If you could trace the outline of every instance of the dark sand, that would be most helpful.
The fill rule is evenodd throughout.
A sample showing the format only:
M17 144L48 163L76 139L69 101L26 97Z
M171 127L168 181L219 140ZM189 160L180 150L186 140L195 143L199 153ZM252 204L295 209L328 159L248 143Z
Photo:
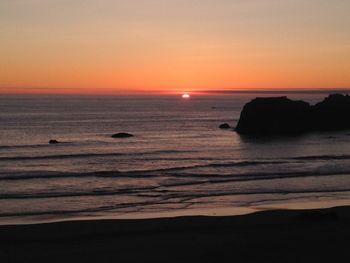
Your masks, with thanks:
M152 262L305 262L350 262L350 207L339 207L323 210L283 211L267 211L243 216L221 217L187 217L163 219L75 221L33 225L5 226L0 226L0 262Z

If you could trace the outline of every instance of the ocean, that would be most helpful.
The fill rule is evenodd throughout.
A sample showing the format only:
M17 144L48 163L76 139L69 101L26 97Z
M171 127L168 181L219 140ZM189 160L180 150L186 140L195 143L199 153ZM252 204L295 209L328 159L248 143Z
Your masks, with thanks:
M277 96L281 94L230 94L224 95L194 95L186 101L179 96L83 96L0 95L0 224L51 221L80 218L130 218L172 216L190 214L229 214L235 211L314 206L322 207L337 204L350 204L350 131L309 133L297 136L277 137L240 136L232 130L222 130L217 127L226 122L235 128L243 105L258 96ZM294 99L302 99L311 103L323 100L326 94L295 94L287 95ZM127 138L111 138L112 133L129 132L135 137ZM47 144L50 139L59 140L60 144Z

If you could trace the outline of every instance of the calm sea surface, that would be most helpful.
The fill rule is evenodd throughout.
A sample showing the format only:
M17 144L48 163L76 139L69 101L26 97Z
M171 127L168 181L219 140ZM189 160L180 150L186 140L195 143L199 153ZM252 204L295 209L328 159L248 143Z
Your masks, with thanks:
M53 219L88 217L128 217L136 214L140 216L179 213L194 213L198 211L237 208L252 208L273 206L286 207L293 202L302 205L313 202L323 204L329 202L350 203L350 131L318 133L313 133L292 137L243 137L230 130L217 129L220 124L226 122L235 127L242 107L257 95L194 96L188 101L175 96L145 97L10 96L0 96L0 223L34 221ZM292 94L288 97L303 99L311 103L321 100L325 95ZM124 139L112 139L111 135L118 132L133 133L135 137ZM56 139L62 143L55 145L48 145L49 139Z

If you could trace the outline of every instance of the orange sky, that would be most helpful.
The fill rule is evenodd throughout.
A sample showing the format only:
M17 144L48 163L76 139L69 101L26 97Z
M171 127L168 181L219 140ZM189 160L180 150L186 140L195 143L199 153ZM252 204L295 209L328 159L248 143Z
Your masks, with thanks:
M74 0L70 1L4 0L0 2L0 30L2 38L0 45L0 93L131 93L157 91L162 93L221 89L274 89L350 88L350 2L339 0L286 0L282 1L268 0L220 0L216 1L206 0Z

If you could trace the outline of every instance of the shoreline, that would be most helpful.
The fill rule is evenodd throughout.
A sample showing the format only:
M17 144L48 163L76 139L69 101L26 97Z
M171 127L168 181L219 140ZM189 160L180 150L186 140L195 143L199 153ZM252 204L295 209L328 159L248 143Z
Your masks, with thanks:
M324 209L288 210L268 210L245 215L229 216L192 216L151 219L134 219L69 221L28 225L14 225L0 226L0 254L3 262L60 262L65 261L72 262L76 261L97 262L113 260L124 262L191 262L197 260L204 262L330 262L339 261L347 255L350 235L350 206L341 206Z
M4 217L0 217L0 226L15 225L36 225L40 224L76 221L90 221L113 220L131 220L154 219L169 218L202 216L211 217L228 217L253 214L257 212L279 210L298 210L325 209L344 206L350 206L350 201L347 199L340 199L326 198L326 197L313 201L306 197L296 201L296 200L289 202L264 203L259 205L249 206L226 207L204 208L178 209L162 211L144 212L123 212L101 213L82 213L78 214L44 215L14 216Z

